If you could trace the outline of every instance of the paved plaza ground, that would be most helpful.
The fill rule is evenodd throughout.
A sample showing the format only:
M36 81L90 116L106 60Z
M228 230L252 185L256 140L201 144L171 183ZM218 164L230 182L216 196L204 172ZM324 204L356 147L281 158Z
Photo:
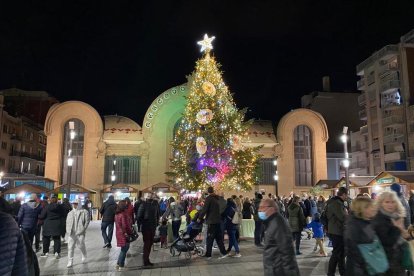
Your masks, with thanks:
M74 265L71 269L66 268L67 262L67 245L62 246L62 259L56 260L53 255L46 258L40 258L40 251L38 257L41 271L41 275L155 275L168 276L183 275L187 276L198 275L213 275L217 276L222 275L247 275L251 276L256 275L263 275L262 254L262 250L255 247L251 239L241 241L240 246L241 258L228 258L221 260L216 259L221 255L217 250L213 250L213 258L209 260L195 256L190 260L186 260L183 254L179 257L171 257L168 249L161 249L156 244L155 249L157 251L151 253L150 259L156 265L151 269L142 269L142 254L143 243L141 237L131 245L126 261L127 270L122 272L116 272L115 267L120 249L116 245L116 240L114 236L112 243L112 249L102 249L103 243L100 230L100 221L92 221L88 229L86 239L86 245L88 252L88 259L85 264L81 264L81 254L77 248L75 252ZM303 254L297 257L300 270L302 276L307 275L326 275L328 261L329 257L319 257L313 252L314 240L310 240L304 239L301 246ZM52 246L49 251L53 253Z

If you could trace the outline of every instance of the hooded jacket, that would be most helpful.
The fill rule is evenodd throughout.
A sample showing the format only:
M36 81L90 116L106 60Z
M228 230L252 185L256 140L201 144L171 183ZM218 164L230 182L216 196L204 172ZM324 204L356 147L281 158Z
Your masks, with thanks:
M113 196L110 196L107 201L105 201L103 205L99 211L102 216L102 222L114 222L115 220L115 213L117 205L116 204Z
M88 211L83 209L79 204L77 209L73 209L68 213L66 221L66 233L67 233L72 236L79 235L84 235L88 226L90 222L90 217Z
M41 204L35 201L36 200L31 200L30 202L24 203L20 209L17 218L18 216L18 225L22 227L23 229L28 230L34 230L37 226L38 217L42 210Z

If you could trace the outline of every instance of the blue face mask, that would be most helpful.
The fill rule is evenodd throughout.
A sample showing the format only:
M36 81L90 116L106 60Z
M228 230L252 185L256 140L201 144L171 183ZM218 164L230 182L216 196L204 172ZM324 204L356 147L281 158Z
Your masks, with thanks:
M258 217L262 220L266 220L268 218L265 212L259 211L258 213Z

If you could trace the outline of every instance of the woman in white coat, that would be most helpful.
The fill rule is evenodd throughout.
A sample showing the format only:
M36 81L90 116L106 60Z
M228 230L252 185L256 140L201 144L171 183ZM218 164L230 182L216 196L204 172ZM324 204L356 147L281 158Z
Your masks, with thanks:
M66 222L66 232L68 236L68 268L73 266L74 249L77 243L82 254L82 262L83 264L86 260L87 255L85 243L85 238L86 230L88 226L90 221L90 217L88 211L84 209L82 209L82 205L78 202L73 202L73 209L68 214Z

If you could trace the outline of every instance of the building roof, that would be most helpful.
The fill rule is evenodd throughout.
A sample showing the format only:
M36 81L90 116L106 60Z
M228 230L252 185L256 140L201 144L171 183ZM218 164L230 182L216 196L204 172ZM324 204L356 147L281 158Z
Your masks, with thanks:
M95 194L97 193L96 191L82 186L77 184L71 184L71 193L77 192L80 193L91 193ZM53 190L50 192L56 193L67 192L67 191L69 184L65 184L57 187Z
M376 177L374 176L350 176L349 178L351 183L353 183L356 185L354 186L360 187L367 186L369 182L373 180Z
M248 133L250 140L250 142L254 143L258 143L265 144L270 143L275 144L276 142L276 137L274 132L274 128L271 121L263 120L257 120L259 121L254 121L254 122L250 127Z
M336 187L338 184L339 180L320 180L314 185L317 186L318 186L325 189L331 189L336 188Z
M123 116L113 115L104 116L104 140L123 141L133 141L142 140L142 130L141 126L133 120Z
M35 194L46 193L50 191L50 190L42 186L33 184L23 184L8 190L3 193L6 194L18 194L22 192L29 193L37 193Z

